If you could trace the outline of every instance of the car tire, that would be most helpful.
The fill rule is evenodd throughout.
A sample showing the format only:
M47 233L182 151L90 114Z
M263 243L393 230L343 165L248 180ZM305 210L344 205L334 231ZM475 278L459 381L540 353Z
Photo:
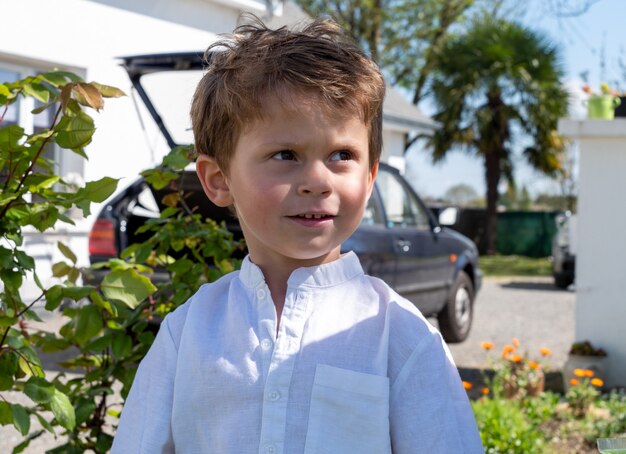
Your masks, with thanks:
M474 295L475 297L474 288L471 279L464 271L460 271L450 292L446 306L442 310L437 316L439 325L439 329L446 342L451 343L456 343L464 341L469 334L473 318Z

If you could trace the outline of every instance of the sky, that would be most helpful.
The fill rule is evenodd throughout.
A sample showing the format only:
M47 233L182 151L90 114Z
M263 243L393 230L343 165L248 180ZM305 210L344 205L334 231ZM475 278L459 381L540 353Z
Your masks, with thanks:
M564 82L573 95L570 117L577 118L584 117L583 97L581 87L586 81L598 91L601 82L608 82L615 86L616 80L620 82L619 89L626 93L626 69L622 70L618 64L620 57L626 65L626 0L596 0L585 13L574 17L558 18L549 11L546 0L524 0L530 6L520 21L532 29L541 31L559 47L566 76ZM463 183L472 186L480 196L485 194L484 172L482 161L461 151L452 151L442 164L432 165L429 154L424 150L414 149L408 152L406 175L421 196L442 197L450 186ZM518 188L526 186L532 196L542 193L559 194L558 185L553 181L532 170L519 158L514 160L515 166L515 176ZM586 0L568 0L570 5L583 4ZM428 106L420 106L429 115ZM586 76L580 75L586 72Z

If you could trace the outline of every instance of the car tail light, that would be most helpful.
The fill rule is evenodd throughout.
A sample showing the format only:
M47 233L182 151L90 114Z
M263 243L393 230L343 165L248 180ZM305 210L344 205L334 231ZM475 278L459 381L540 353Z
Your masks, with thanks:
M115 243L115 231L113 221L106 219L98 219L94 224L89 235L89 254L95 256L106 256L117 257L117 249Z

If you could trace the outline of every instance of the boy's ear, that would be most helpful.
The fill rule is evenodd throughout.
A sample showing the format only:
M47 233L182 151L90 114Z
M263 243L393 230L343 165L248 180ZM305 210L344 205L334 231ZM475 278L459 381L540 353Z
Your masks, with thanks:
M378 161L370 170L369 172L368 191L370 197L373 190L374 182L378 172L379 165Z
M227 207L233 204L233 200L228 183L227 177L218 165L215 159L206 155L199 154L196 163L196 171L205 193L210 200L216 205L222 207Z

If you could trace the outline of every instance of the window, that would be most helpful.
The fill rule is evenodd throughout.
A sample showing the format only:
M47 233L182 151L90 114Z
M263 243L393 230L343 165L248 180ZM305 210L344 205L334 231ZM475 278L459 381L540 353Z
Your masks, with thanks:
M376 198L375 193L373 192L367 203L361 223L363 225L383 225L383 217L378 205Z
M10 105L4 115L2 126L17 124L23 128L27 134L38 133L50 127L54 114L54 106L36 115L30 113L36 108L43 104L32 98L26 98L20 97L17 101ZM69 150L62 149L53 142L49 142L45 148L43 155L52 163L54 172L66 179L81 185L84 172L83 167L84 163L82 158ZM13 82L20 79L42 73L46 70L21 66L0 62L0 82Z
M377 178L377 183L382 201L384 206L387 219L387 223L389 227L415 227L419 229L430 229L430 225L428 216L415 197L396 176L389 172L380 171Z

